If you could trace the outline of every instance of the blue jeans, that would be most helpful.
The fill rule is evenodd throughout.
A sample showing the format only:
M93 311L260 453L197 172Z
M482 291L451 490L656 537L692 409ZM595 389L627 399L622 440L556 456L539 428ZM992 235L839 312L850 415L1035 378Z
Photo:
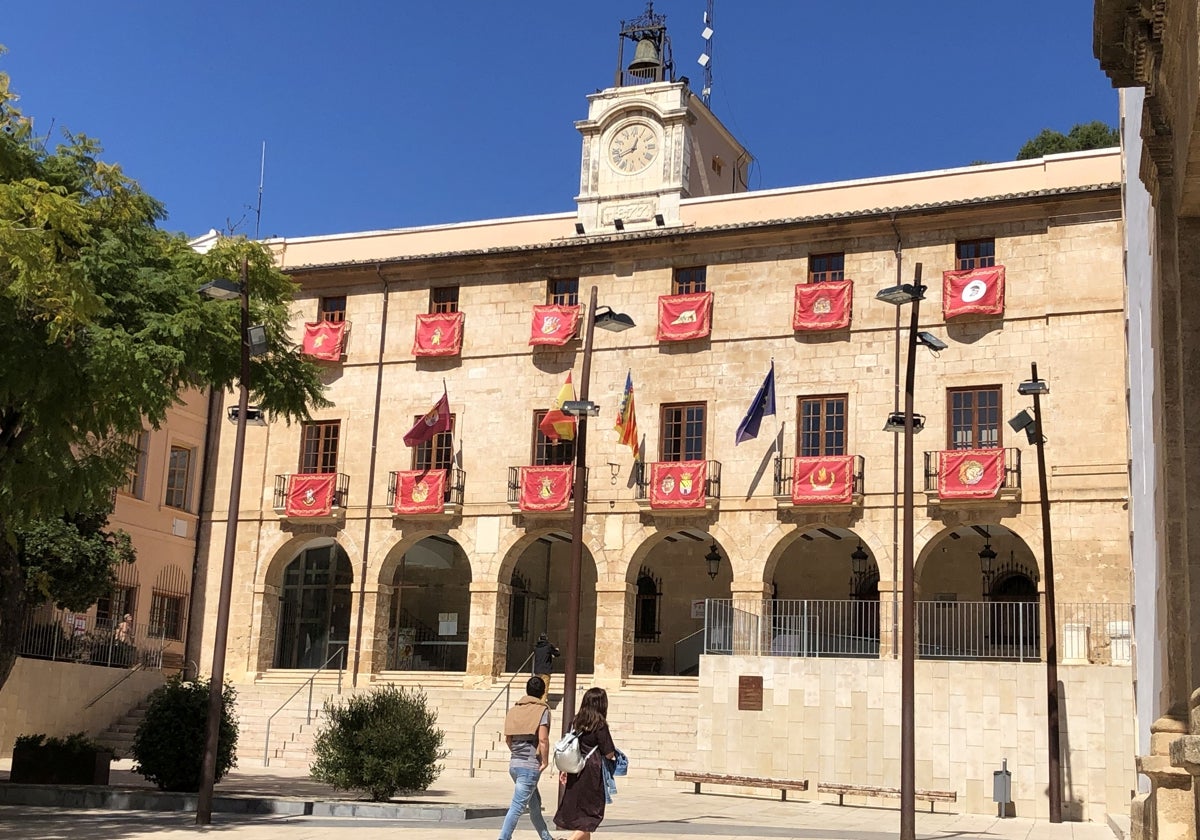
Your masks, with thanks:
M513 798L501 829L499 840L511 840L520 816L528 808L530 821L542 840L553 840L542 812L542 802L537 786L540 775L536 770L529 769L509 770L515 785Z

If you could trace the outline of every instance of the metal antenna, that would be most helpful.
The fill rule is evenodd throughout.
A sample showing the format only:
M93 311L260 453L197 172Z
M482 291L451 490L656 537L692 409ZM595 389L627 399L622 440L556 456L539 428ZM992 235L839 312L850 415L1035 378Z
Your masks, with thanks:
M701 34L704 41L704 52L697 61L703 67L704 79L701 95L702 100L706 106L710 103L713 80L712 55L713 21L715 0L708 0L704 18L704 28Z
M256 211L256 219L255 240L260 239L260 230L262 207L264 177L265 175L265 142L263 140L260 164L260 179L258 191L258 199Z

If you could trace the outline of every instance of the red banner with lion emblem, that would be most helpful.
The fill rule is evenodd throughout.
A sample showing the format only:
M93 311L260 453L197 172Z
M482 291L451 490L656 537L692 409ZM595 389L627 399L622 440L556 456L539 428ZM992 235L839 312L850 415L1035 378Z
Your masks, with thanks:
M851 280L796 285L793 319L793 329L797 331L810 331L843 329L850 326L852 311L852 282Z
M703 508L706 504L707 461L665 462L655 462L650 464L650 479L649 496L652 509L672 509Z
M705 292L659 296L658 341L679 341L695 339L709 335L711 330L711 313L713 292Z
M1005 292L1005 269L1002 265L968 270L948 271L943 272L943 317L947 319L962 315L973 314L1000 315L1004 314Z
M853 501L853 455L794 458L792 492L792 501L794 505L839 504L848 504Z
M396 475L395 498L392 512L402 515L423 514L440 514L444 512L444 499L446 476L446 470L410 471L398 471Z
M533 320L529 345L564 345L576 336L580 317L580 307L563 305L534 305L533 310Z
M444 313L418 314L413 352L417 356L454 356L461 352L464 313L460 312Z
M520 509L526 511L562 511L567 509L574 483L574 467L570 465L559 465L555 466L520 466Z
M327 361L340 361L343 352L345 332L347 322L322 321L304 324L305 331L302 348L304 354L310 357Z
M1005 475L1005 453L1003 449L951 450L939 452L938 487L939 497L943 499L980 499L996 497L1003 484Z
M331 515L337 476L336 472L324 474L294 474L290 476L286 504L286 512L288 517L315 517Z

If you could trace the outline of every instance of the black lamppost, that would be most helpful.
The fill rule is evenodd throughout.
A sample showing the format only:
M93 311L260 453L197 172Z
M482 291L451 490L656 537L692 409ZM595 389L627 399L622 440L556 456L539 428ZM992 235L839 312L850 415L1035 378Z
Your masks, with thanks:
M206 721L205 740L197 805L196 824L210 825L216 770L219 734L223 709L223 689L233 571L237 540L237 528L243 467L246 429L249 414L248 407L250 357L265 352L265 329L259 325L251 328L249 320L248 261L245 257L241 262L240 283L219 279L204 285L199 291L205 297L221 300L240 299L240 351L239 388L228 517L213 643L213 659L210 678L210 690Z
M1008 422L1014 430L1024 430L1029 441L1035 445L1038 467L1040 506L1043 537L1044 569L1046 605L1046 655L1049 799L1049 818L1052 823L1062 823L1062 778L1060 762L1059 701L1057 671L1057 625L1050 512L1042 419L1040 409L1040 396L1049 393L1048 383L1038 377L1036 362L1031 364L1031 379L1018 384L1018 394L1033 397L1033 422L1024 410Z
M592 286L587 312L578 400L564 402L563 412L577 418L570 560L570 579L568 596L566 646L564 669L564 690L562 723L564 735L568 732L574 715L578 666L579 619L582 579L583 532L586 513L586 457L587 417L599 414L599 407L588 400L594 330L596 326L616 333L636 326L630 316L614 312L608 307L597 313L597 286Z

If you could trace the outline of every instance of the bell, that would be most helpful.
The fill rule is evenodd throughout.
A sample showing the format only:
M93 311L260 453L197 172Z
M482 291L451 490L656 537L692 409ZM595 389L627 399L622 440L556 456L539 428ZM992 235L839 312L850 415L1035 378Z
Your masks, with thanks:
M637 42L634 58L627 68L629 75L640 78L653 78L657 76L660 65L659 53L654 42L649 38L645 38Z

